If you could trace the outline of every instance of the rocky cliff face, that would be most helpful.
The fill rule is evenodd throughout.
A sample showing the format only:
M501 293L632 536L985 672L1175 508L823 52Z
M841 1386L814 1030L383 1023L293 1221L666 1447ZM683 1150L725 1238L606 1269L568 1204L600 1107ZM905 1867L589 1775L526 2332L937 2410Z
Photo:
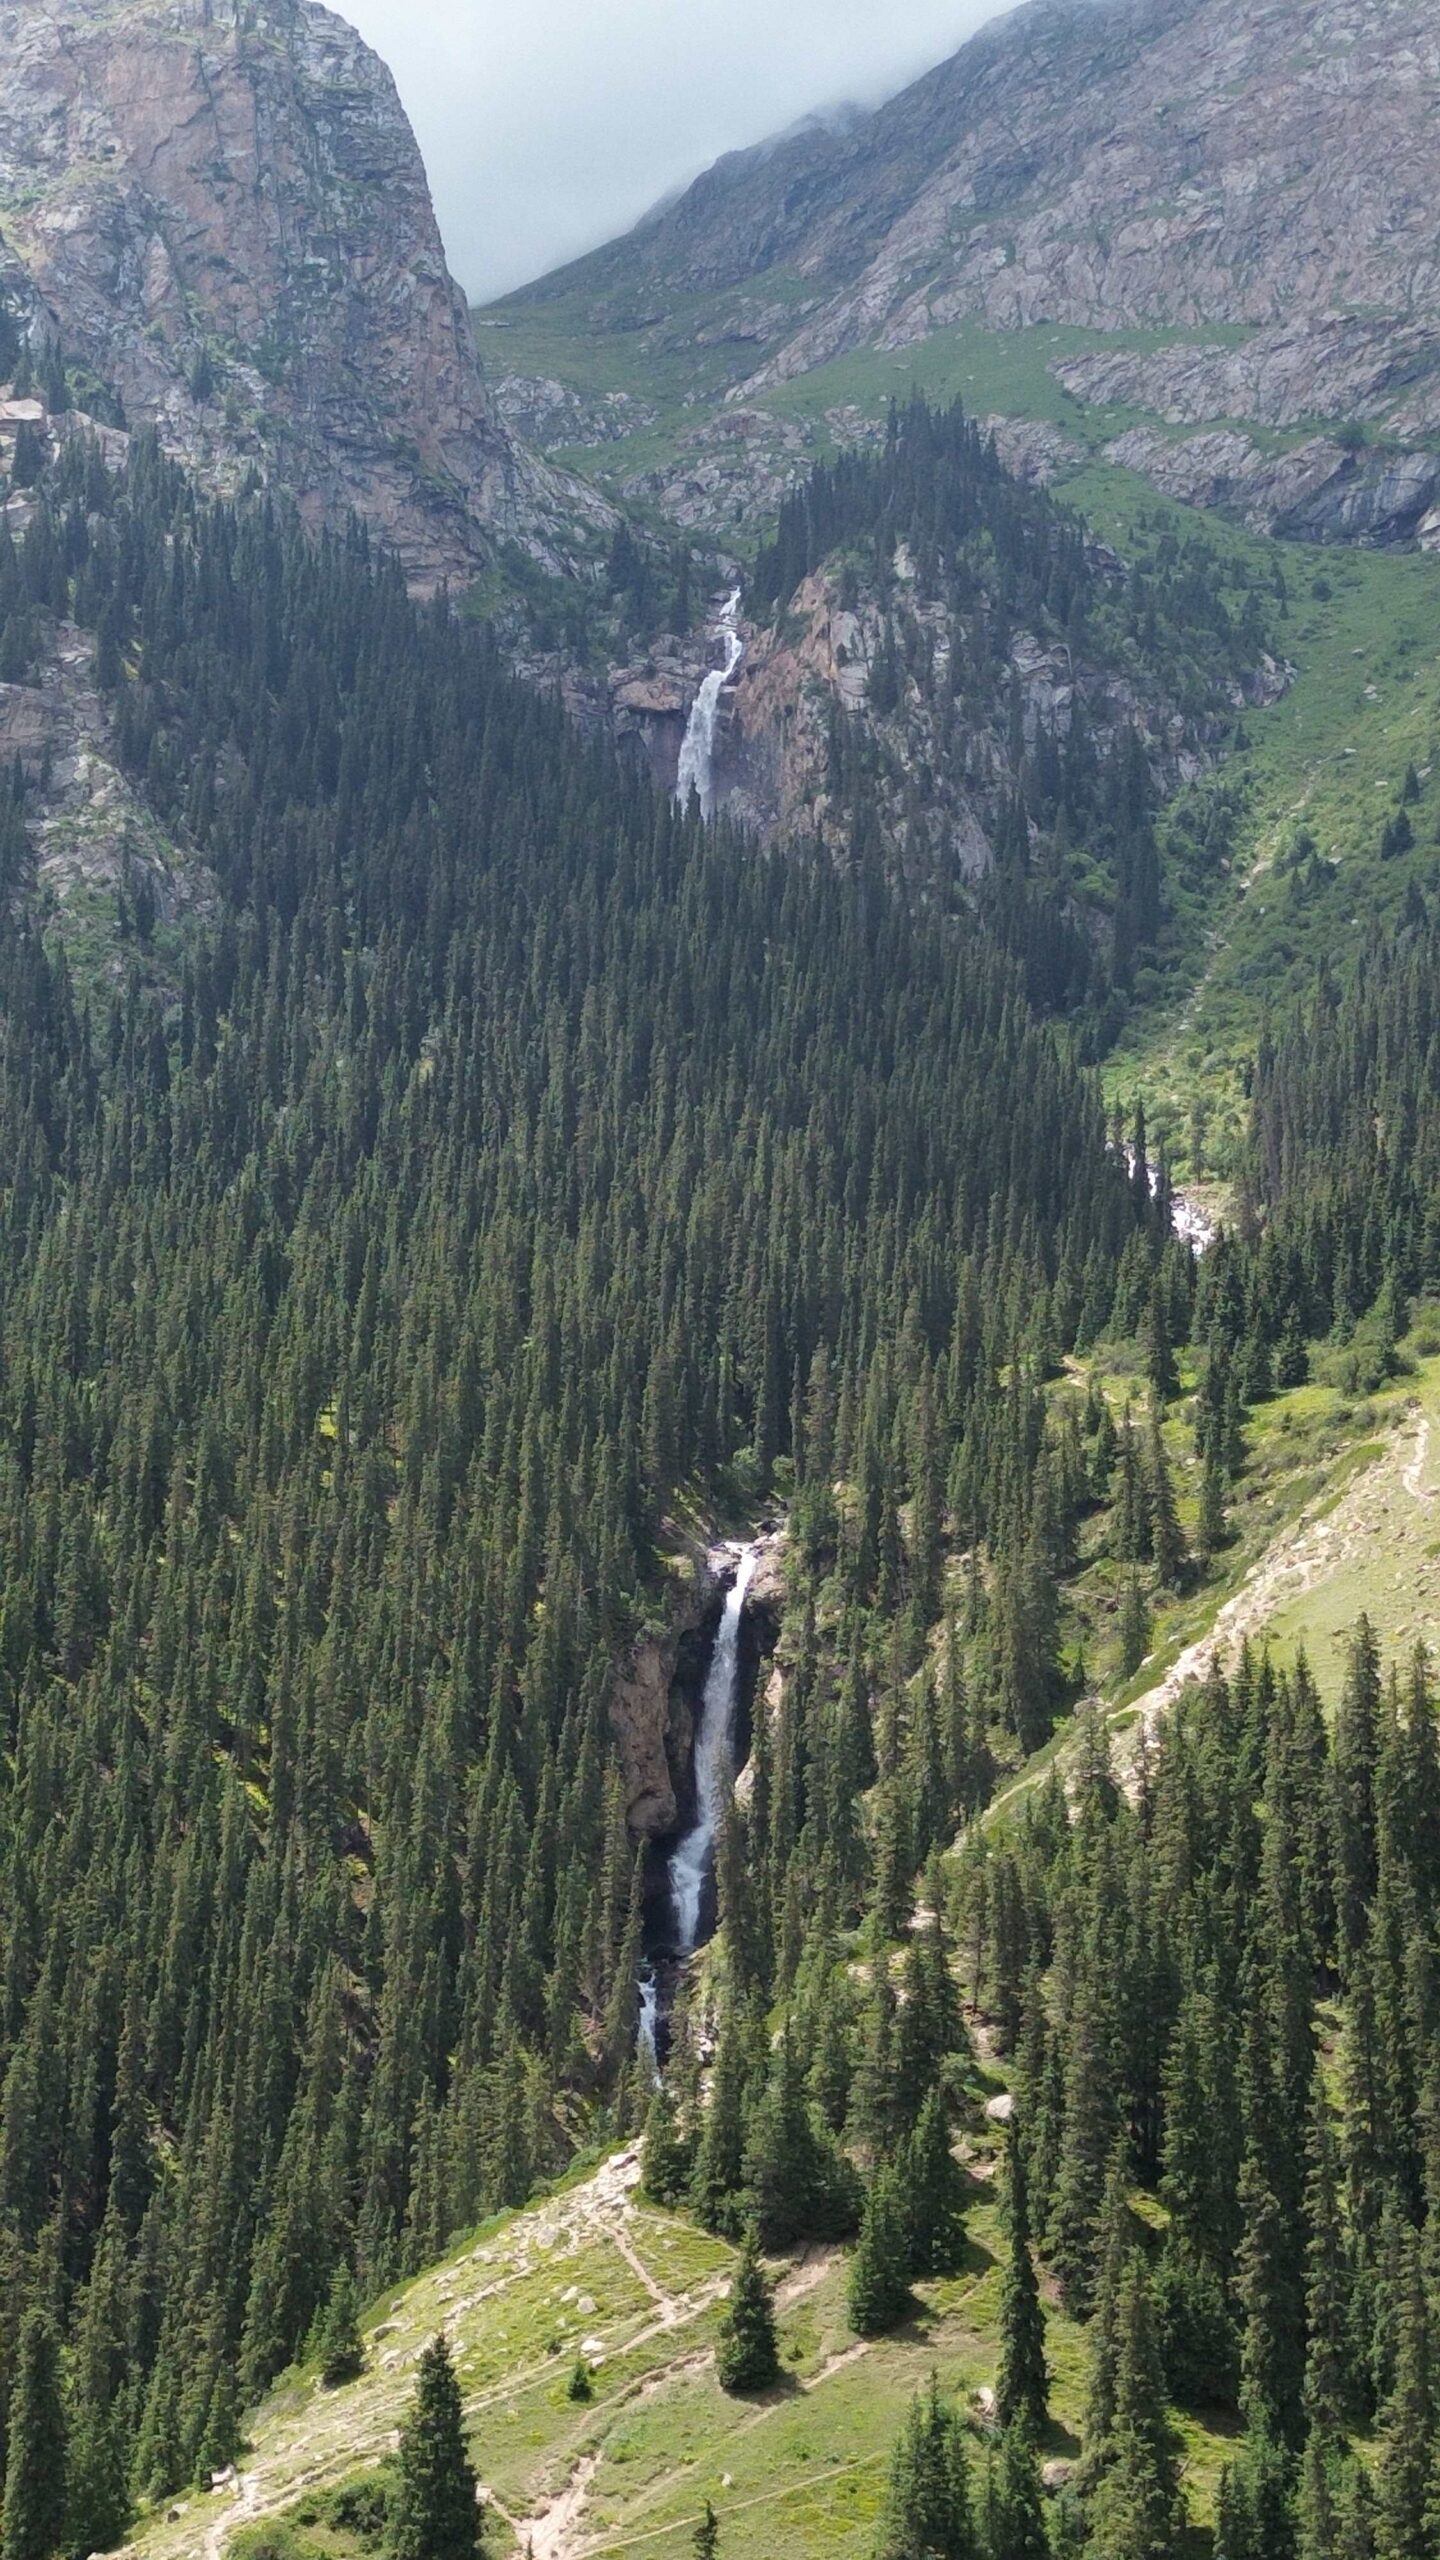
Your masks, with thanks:
M233 488L250 472L285 483L313 522L357 511L398 551L417 587L473 574L497 534L553 556L590 502L577 484L523 453L486 400L464 300L448 274L421 161L389 73L347 24L309 0L0 0L0 296L39 354L52 347L118 405L129 425L154 424L167 447L213 484Z
M898 554L894 597L883 608L869 592L844 600L836 573L825 569L804 580L776 627L747 632L747 652L734 685L723 695L715 779L728 810L767 836L812 840L842 863L849 857L852 814L830 773L833 713L861 722L869 739L882 839L915 883L973 884L992 869L997 833L1022 779L1023 761L1043 735L1063 743L1078 716L1102 761L1117 753L1127 732L1137 737L1157 785L1166 796L1220 761L1224 723L1183 714L1155 680L1142 680L1020 627L1014 631L996 682L994 717L961 731L946 715L944 695L908 678L892 710L877 712L873 692L876 668L897 631L909 634L909 652L944 673L958 641L954 617L943 601L919 597L912 561ZM1266 655L1231 696L1231 711L1280 698L1288 670ZM1123 564L1097 549L1118 582Z

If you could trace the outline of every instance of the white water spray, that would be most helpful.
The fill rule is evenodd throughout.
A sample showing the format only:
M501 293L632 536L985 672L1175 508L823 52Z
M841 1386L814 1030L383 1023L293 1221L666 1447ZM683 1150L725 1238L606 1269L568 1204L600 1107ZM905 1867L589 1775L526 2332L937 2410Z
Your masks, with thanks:
M725 664L706 675L693 704L679 760L676 797L682 807L688 807L692 792L698 793L702 815L710 818L715 808L714 755L721 695L736 673L745 649L737 626L741 603L741 590L737 587L727 600L709 636L724 645Z
M677 1952L682 1960L693 1954L698 1944L705 1885L711 1871L716 1840L733 1785L736 1712L739 1692L739 1635L745 1600L759 1560L756 1547L739 1547L737 1577L728 1592L703 1693L695 1753L697 1820L677 1845L670 1861L670 1884L677 1929Z
M658 2043L659 2005L659 1986L653 1967L647 1964L639 1975L639 2015L637 2035L637 2049L649 2083L653 2086L660 2078Z

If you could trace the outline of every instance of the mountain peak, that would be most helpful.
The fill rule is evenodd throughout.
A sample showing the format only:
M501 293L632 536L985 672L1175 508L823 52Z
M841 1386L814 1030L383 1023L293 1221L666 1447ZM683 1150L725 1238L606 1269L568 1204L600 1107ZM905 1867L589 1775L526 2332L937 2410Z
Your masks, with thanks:
M449 275L420 155L388 70L352 27L313 0L57 0L45 9L0 7L6 78L0 94L0 294L37 344L54 346L131 425L154 424L166 446L215 486L235 486L250 473L284 482L313 522L357 513L397 550L417 586L472 573L494 533L544 546L569 497L561 478L519 454L489 408L463 298Z

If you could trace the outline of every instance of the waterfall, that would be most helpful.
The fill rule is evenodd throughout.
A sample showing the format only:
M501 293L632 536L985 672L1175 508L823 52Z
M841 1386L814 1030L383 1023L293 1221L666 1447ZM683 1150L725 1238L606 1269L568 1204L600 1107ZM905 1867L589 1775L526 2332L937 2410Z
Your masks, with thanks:
M739 1548L736 1578L728 1592L703 1693L695 1751L697 1820L671 1853L669 1879L676 1924L678 1954L682 1961L693 1954L699 1942L705 1889L712 1870L715 1844L733 1784L736 1713L739 1693L739 1636L745 1599L758 1562L755 1547Z
M660 2078L659 2050L660 1996L658 1979L652 1964L646 1963L639 1976L639 2015L637 2037L637 2050L648 2082L652 2087Z
M727 600L711 633L711 638L724 644L725 664L705 676L693 705L679 760L676 796L682 807L688 807L692 792L698 793L702 815L712 816L715 805L713 763L720 699L726 685L732 680L745 651L737 626L742 594L738 586Z

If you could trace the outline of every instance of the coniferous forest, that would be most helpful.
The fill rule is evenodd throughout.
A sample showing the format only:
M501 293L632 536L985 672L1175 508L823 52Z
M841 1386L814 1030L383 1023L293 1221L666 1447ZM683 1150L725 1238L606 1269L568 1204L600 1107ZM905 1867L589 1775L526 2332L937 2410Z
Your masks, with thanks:
M1220 1546L1249 1416L1325 1336L1373 1321L1384 1365L1440 1269L1440 913L1418 888L1393 939L1265 1030L1237 1218L1202 1261L1171 1229L1169 1175L1134 1126L1112 1127L1035 937L1077 930L1069 884L1043 874L963 915L910 887L858 830L845 865L702 823L574 731L445 600L421 607L360 535L312 540L273 498L208 502L142 438L118 477L79 439L64 447L21 544L0 531L0 677L23 682L59 615L87 632L125 773L215 883L169 981L140 914L120 969L82 987L31 899L23 772L0 801L0 2374L6 2560L111 2548L136 2510L233 2460L249 2404L302 2353L353 2371L355 2309L598 2142L645 2130L647 2185L747 2248L723 2347L739 2390L774 2378L763 2251L852 2238L853 2325L882 2336L964 2238L952 2126L977 2032L1014 2065L999 2465L982 2500L954 2414L932 2393L896 2448L889 2559L1085 2548L1113 2560L1184 2549L1172 2402L1234 2412L1215 2560L1427 2560L1438 2515L1430 2331L1440 2179L1440 1763L1427 1655L1387 1666L1362 1628L1332 1730L1305 1666L1217 1674L1145 1742L1137 1788L1119 1786L1099 1725L1002 1834L978 1824L998 1784L1084 1695L1056 1602L1084 1523L1100 1518L1133 1587L1183 1588ZM665 1605L662 1559L682 1502L756 1507L788 1501L791 1679L719 1850L724 1965L713 2054L682 2005L666 2087L654 2099L635 2053L642 1884L607 1713L616 1654ZM884 455L820 475L760 566L774 603L843 542L916 540L936 577L977 524L1060 625L1147 610L1102 603L1067 523L1022 502L970 430L915 419ZM1091 2337L1091 2400L1080 2462L1046 2527L1036 2466L1049 2393L1039 2271ZM452 2531L424 2501L454 2416L443 2353L422 2380L393 2547L416 2560ZM1147 791L1097 754L1070 796L1161 898ZM1220 685L1250 647L1178 564L1165 634L1190 633L1196 685ZM1065 1368L1105 1338L1142 1346L1141 1386L1122 1426ZM1201 1523L1182 1526L1163 1426L1193 1359Z

